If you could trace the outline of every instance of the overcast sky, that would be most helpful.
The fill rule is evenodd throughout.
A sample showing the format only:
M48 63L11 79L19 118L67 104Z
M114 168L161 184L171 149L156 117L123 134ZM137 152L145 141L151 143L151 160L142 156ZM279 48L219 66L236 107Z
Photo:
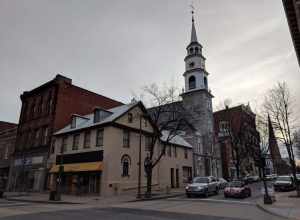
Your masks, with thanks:
M167 83L173 80L179 87L183 87L184 58L186 54L185 48L189 42L191 28L190 1L178 0L120 0L116 1L86 0L28 0L24 1L10 0L0 0L0 91L0 120L17 122L21 104L19 96L23 91L32 89L53 78L58 72L73 79L74 84L124 102L129 102L133 92L138 93L140 88L151 83ZM300 74L281 0L194 0L196 11L195 19L198 39L203 46L203 53L207 59L206 66L209 73L209 86L215 96L214 103L216 105L226 98L232 99L233 104L250 102L254 109L262 99L262 95L278 81L284 80L288 83L297 102L300 103Z

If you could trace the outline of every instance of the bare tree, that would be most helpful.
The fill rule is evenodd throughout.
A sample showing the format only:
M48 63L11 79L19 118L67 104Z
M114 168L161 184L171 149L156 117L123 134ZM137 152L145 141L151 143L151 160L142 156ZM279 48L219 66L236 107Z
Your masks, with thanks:
M148 155L145 160L144 164L147 177L147 186L146 197L151 197L152 191L152 173L153 169L159 162L165 153L166 147L170 144L171 140L189 125L186 119L185 114L179 101L179 90L173 85L169 86L165 86L161 88L155 84L151 84L150 86L145 86L143 89L146 98L148 98L148 103L150 103L151 107L148 111L154 124L157 126L158 130L152 137L151 143L148 150ZM163 144L161 148L159 148L159 144L162 137L163 134Z
M300 197L299 181L297 181L296 170L295 156L293 146L294 141L293 132L294 129L293 124L293 104L289 89L285 82L280 82L275 86L266 94L265 99L263 106L265 110L270 116L273 122L274 128L277 134L277 138L284 143L286 147L293 176L296 187L297 192L297 196Z
M294 142L295 150L297 151L297 155L299 159L300 157L300 129L298 129L294 134Z

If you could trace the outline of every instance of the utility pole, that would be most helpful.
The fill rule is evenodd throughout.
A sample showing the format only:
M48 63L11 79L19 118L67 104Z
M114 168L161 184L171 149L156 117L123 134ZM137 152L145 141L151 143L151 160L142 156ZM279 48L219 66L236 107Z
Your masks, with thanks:
M141 144L142 140L142 116L140 113L139 118L139 154L138 171L138 189L137 198L141 198L141 149L142 151L141 147L142 143Z

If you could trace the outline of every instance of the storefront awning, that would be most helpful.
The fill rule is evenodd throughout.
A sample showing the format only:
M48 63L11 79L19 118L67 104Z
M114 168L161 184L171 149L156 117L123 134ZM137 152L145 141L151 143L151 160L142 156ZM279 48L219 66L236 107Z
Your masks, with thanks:
M81 163L65 164L63 165L64 169L64 172L79 172L96 171L102 171L102 166L103 168L102 162L90 162L86 163ZM57 173L59 170L60 165L53 165L51 169L50 168L50 173Z

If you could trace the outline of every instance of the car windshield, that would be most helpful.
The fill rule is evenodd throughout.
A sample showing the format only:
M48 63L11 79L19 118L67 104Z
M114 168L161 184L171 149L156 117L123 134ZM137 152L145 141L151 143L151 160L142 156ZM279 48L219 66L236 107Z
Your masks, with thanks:
M229 183L229 187L242 187L243 186L242 182L236 181L235 182L231 182Z
M279 176L278 178L277 176L277 181L291 181L291 178L288 176Z
M193 183L208 183L208 178L202 177L197 177L193 179Z

